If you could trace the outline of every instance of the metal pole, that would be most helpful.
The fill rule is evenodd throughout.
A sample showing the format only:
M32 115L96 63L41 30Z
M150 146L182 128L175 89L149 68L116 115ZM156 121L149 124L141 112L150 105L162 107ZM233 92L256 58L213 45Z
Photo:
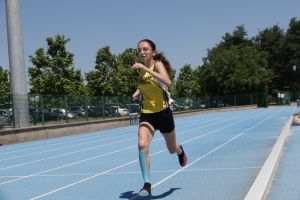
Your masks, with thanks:
M39 97L41 102L41 107L42 117L42 121L43 127L45 123L44 112L44 108L43 95L39 95L41 96Z
M234 95L234 101L236 107L236 95Z
M85 113L86 121L88 121L88 112L87 103L87 99L85 95L84 96L84 101Z
M68 109L67 97L68 96L64 95L64 102L65 108L66 114L65 112L66 116L66 123L68 123L68 112L67 107Z
M29 113L28 102L27 85L26 80L25 66L23 46L21 25L20 12L19 0L6 0L6 11L7 29L8 45L9 57L9 61L11 88L11 93L14 99L13 103L14 111L15 127L30 127Z
M105 118L105 113L104 102L104 98L105 97L101 96L102 104L103 118L104 120Z

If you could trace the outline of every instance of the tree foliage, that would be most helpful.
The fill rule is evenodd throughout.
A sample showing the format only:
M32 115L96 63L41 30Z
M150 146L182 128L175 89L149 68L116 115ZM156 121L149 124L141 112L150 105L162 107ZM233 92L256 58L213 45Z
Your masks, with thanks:
M0 66L0 94L9 94L10 92L10 82L8 80L8 74L9 74L8 70L3 70L2 66Z
M208 56L204 60L203 71L204 85L205 91L207 91L209 95L215 96L216 95L239 94L251 93L256 92L268 92L268 84L270 80L269 75L270 77L271 72L267 68L267 63L262 54L260 54L251 47L241 47L233 45L228 49L223 48L221 45L219 45L208 51Z
M232 33L225 33L221 42L207 51L207 56L203 58L203 65L192 69L190 64L185 64L180 70L178 77L175 78L176 70L172 70L169 75L173 84L170 86L169 90L173 96L198 97L206 97L212 95L242 94L265 91L274 94L279 91L286 90L300 90L300 21L293 17L286 32L277 25L259 31L258 34L250 39L244 25L236 26ZM130 67L136 62L142 62L139 57L135 48L128 48L123 52L118 55L111 53L109 45L101 48L96 52L95 65L95 69L85 74L86 87L84 85L80 70L75 70L73 66L73 59L74 55L66 50L66 45L71 39L65 39L63 35L58 35L54 38L50 37L46 39L48 46L46 51L42 48L37 49L34 56L30 56L30 60L34 66L28 69L30 89L30 94L46 94L50 95L57 94L80 95L87 94L93 96L131 96L138 84L138 72Z
M248 35L244 27L244 25L241 25L236 27L236 30L233 31L233 34L227 33L222 38L224 41L221 42L221 46L225 48L230 48L233 44L233 46L237 46L242 48L245 47L249 47L253 46L252 42L253 41L245 37Z
M66 44L71 39L65 39L64 35L56 35L55 38L50 37L46 38L47 44L47 50L40 48L35 51L35 55L30 55L30 61L35 66L28 68L29 79L30 91L31 94L58 95L84 95L85 93L83 78L81 75L81 70L75 70L73 66L73 60L74 54L67 51Z
M272 74L271 80L268 86L271 93L274 93L279 91L277 90L282 90L284 87L284 83L285 75L284 64L284 60L283 43L285 35L284 34L284 30L279 27L278 25L274 25L273 27L264 29L264 30L259 32L259 34L255 37L254 38L254 42L255 48L258 52L263 53L264 53L268 64L267 65L267 69L271 70L273 75Z
M176 78L175 80L176 70L174 69L173 68L169 74L169 77L172 83L172 84L168 89L167 87L168 91L173 95L171 96L177 96L176 85Z
M195 91L197 90L196 81L196 77L194 77L194 70L192 69L190 64L185 64L180 70L178 77L176 81L176 86L175 86L177 94L177 96L182 97L194 97L195 95Z
M286 74L287 88L291 90L300 90L300 37L300 20L295 19L297 18L292 18L290 21L288 30L287 30L284 41L284 52L285 66Z
M0 66L0 108L9 108L11 107L10 102L11 102L10 93L10 82L8 80L8 74L9 74L8 70L3 70L2 66Z
M117 56L111 53L109 46L105 46L97 51L96 58L96 63L95 70L85 73L85 75L87 82L87 87L91 95L100 96L100 95L109 96L131 96L137 87L138 81L138 72L130 67L136 62L141 62L136 50L137 49L129 48L122 53Z

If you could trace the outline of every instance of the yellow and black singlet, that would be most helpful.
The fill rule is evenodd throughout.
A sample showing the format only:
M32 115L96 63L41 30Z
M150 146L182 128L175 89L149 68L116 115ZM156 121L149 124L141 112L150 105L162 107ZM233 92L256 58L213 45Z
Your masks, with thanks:
M140 70L139 75L139 87L141 94L140 98L141 104L141 112L144 113L155 113L163 110L169 107L168 100L166 93L159 85L153 76L149 73L142 70ZM155 66L154 63L149 69L153 71Z

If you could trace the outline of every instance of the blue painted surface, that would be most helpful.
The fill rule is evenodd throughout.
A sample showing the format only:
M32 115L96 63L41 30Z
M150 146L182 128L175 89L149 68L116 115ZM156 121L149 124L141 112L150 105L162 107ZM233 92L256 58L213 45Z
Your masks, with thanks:
M188 157L188 163L183 169L179 164L177 154L170 155L166 149L165 142L161 134L157 131L150 146L151 174L151 180L154 187L152 198L135 198L144 183L138 159L139 154L137 146L137 126L132 126L44 140L0 147L0 199L10 200L25 199L90 199L103 199L107 200L122 199L192 199L206 199L239 200L244 198L255 179L290 116L298 111L298 107L284 107L238 111L211 113L175 119L177 139L178 143L182 144Z

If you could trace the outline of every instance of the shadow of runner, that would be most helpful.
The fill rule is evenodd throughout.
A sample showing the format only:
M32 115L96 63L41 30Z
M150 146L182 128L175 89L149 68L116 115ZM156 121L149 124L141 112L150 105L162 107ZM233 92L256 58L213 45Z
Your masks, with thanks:
M134 191L130 191L122 193L119 197L124 199L128 199L128 200L136 196L138 196L138 197L133 199L137 200L146 199L161 199L166 197L173 193L175 190L182 189L180 188L170 188L170 190L162 194L153 196L154 195L147 197L139 197L138 194L139 193L134 193Z

